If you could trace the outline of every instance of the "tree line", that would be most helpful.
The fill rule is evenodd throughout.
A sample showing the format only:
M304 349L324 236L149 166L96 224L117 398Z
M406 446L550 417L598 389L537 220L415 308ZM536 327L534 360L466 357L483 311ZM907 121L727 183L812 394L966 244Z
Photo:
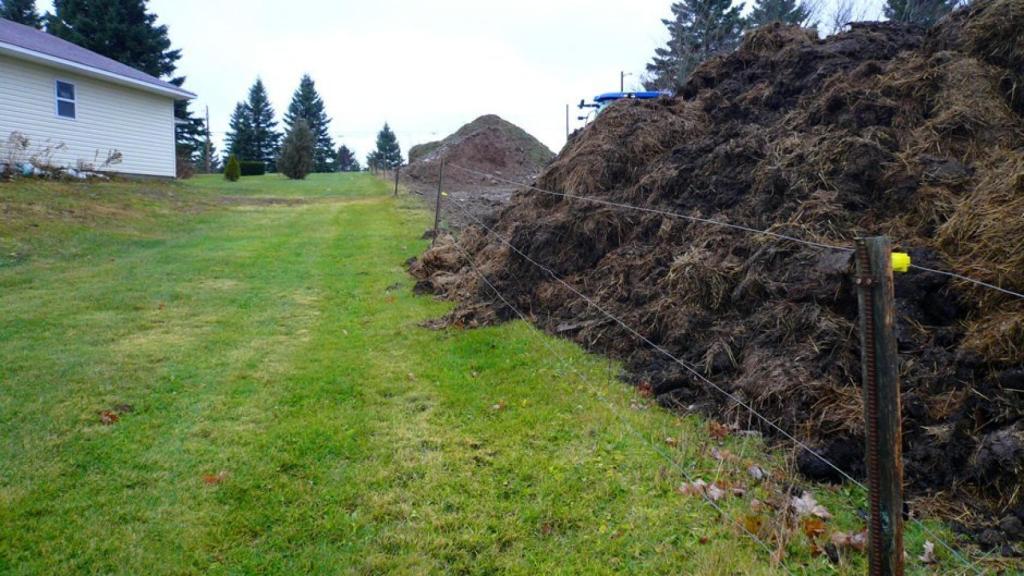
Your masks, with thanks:
M182 53L180 49L172 49L167 27L156 23L157 16L147 10L145 0L55 0L52 11L40 15L33 0L0 0L0 17L41 30L181 87L187 78L175 74ZM280 134L263 82L258 79L251 89L247 100L237 105L230 119L230 130L226 141L228 152L243 160L262 161L270 171L276 169L285 144L295 143L299 151L307 149L307 140L312 140L308 171L355 171L361 168L353 152L346 146L335 147L329 133L330 118L310 76L304 75L283 120L287 132ZM208 167L218 171L221 165L206 121L193 113L187 100L175 101L176 147L180 173ZM390 168L401 164L402 158L397 138L386 124L378 137L378 148L368 158L368 164L375 169ZM300 155L301 167L305 166L306 158ZM288 161L295 157L289 149Z
M683 84L694 69L712 56L730 52L738 46L745 32L773 22L810 27L825 26L828 33L838 33L854 20L862 19L866 11L862 4L865 0L836 0L829 4L831 10L824 12L825 0L756 0L747 16L743 16L744 4L726 0L683 0L671 4L672 17L662 21L668 30L670 37L665 47L656 49L652 61L646 65L645 88L653 90L674 90ZM944 16L968 0L886 0L882 9L888 20L931 26Z
M280 130L264 84L259 77L250 88L246 99L237 103L231 115L225 141L226 152L242 161L254 161L263 163L268 171L280 171L290 176L314 172L359 171L361 167L352 150L343 145L336 148L328 130L332 119L327 115L324 102L317 90L313 79L307 74L302 77L283 118L284 131ZM377 149L368 155L367 164L369 169L390 169L402 164L402 154L396 136L386 122L377 137Z

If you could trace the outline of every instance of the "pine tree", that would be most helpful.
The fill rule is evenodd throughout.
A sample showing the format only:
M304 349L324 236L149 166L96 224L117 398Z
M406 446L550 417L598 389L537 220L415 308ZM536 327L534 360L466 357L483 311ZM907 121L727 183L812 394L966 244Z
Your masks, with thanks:
M181 57L181 50L171 50L167 27L156 25L156 15L147 13L144 0L54 0L54 13L47 13L46 26L48 32L66 40L140 70L155 77L171 76L176 69L176 63Z
M157 16L147 12L145 0L54 0L54 11L45 16L47 32L158 78L164 77L177 86L183 86L185 77L173 77L177 62L181 57L181 50L172 50L167 27L156 24ZM194 161L204 121L193 116L189 109L189 101L175 101L175 116L179 121L175 127L178 156ZM5 7L12 1L4 0Z
M252 117L246 102L238 102L232 114L229 123L229 129L226 135L225 144L227 154L248 160L254 159L259 155L254 145Z
M784 24L807 25L812 13L811 9L803 2L795 0L756 0L752 10L747 19L747 28L753 28L775 22L780 22Z
M316 90L314 82L307 73L302 78L284 117L284 124L290 130L298 119L304 119L313 133L316 141L315 154L315 172L329 172L333 170L334 148L334 143L329 134L329 127L331 120L326 114L324 103Z
M291 179L304 179L313 169L315 165L315 157L316 140L313 132L305 120L300 118L295 120L287 134L281 147L281 152L277 163L281 172Z
M403 161L401 150L396 136L387 123L384 126L378 134L376 142L376 149L374 159L375 167L379 169L391 169L400 166Z
M346 145L341 145L338 149L336 157L336 162L337 170L341 172L358 172L361 168L353 152Z
M892 21L914 23L929 26L934 25L937 21L950 12L957 6L957 0L886 0L883 10L886 18Z
M371 171L376 171L382 168L381 156L379 152L375 150L369 153L366 160L367 168Z
M739 43L743 27L742 4L731 6L731 0L685 0L671 4L673 19L663 19L663 24L669 29L670 37L666 47L656 49L655 58L646 66L649 74L648 89L674 89L683 84L691 72L700 64L712 56L733 50Z
M6 19L21 24L39 29L42 27L42 19L36 11L34 0L2 0L0 3L0 18Z
M274 119L275 114L264 85L261 79L257 78L249 93L249 97L246 105L252 130L252 147L253 157L245 159L262 161L266 163L269 171L275 171L276 160L279 149L280 134L276 129L277 123Z
M224 174L226 179L232 182L235 182L239 180L241 175L240 167L240 163L237 157L233 154L226 159Z
M186 159L190 162L194 163L198 160L199 154L205 142L206 124L205 120L192 114L189 100L176 100L174 104L176 123L175 122L176 148L178 156ZM184 83L185 77L179 77L171 80L171 83L180 86Z

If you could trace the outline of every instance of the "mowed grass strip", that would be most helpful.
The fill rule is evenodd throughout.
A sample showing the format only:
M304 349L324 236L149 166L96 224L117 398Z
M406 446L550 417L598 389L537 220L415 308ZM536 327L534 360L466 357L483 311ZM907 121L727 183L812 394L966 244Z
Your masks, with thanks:
M773 465L756 439L710 440L704 422L663 412L614 379L615 367L519 322L477 330L428 330L420 325L447 312L449 304L414 295L402 262L423 250L429 215L408 200L392 200L388 184L365 175L326 175L298 184L273 176L244 180L238 190L213 177L182 184L0 185L0 199L24 217L0 222L0 232L26 254L0 268L0 574L652 574L774 574L782 571L738 526L750 515L748 499L728 498L721 517L700 498L678 494L684 471L710 481L724 474L711 445ZM784 548L790 567L809 573L858 573L864 564L855 556L834 567L800 541ZM855 509L863 500L842 489L822 496L847 531L859 525ZM222 202L225 195L304 200L291 204ZM53 217L51 206L64 204L95 217L79 220ZM83 245L72 249L41 237L41 231ZM117 218L102 215L111 202L124 208ZM138 199L134 186L146 186L149 194Z

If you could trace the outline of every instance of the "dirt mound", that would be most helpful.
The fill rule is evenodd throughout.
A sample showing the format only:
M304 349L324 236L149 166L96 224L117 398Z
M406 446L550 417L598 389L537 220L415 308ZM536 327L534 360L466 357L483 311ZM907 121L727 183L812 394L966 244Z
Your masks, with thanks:
M537 180L543 189L689 214L849 247L860 234L886 233L920 265L954 271L1024 292L1024 80L1024 0L982 0L929 29L888 23L865 23L825 40L797 27L769 26L748 34L738 51L700 66L674 100L616 103L576 137ZM626 210L522 190L496 220L495 231L653 341L700 370L856 475L864 474L857 309L848 254L650 213ZM1024 477L1024 301L932 273L914 271L896 277L907 481L912 495L959 494L958 503L990 516L1024 519L1024 496L1017 490ZM651 349L493 237L469 228L457 240L501 291L546 329L626 360L636 382L651 386L663 405L701 409L754 427L748 414ZM442 244L410 267L420 286L461 302L451 320L473 325L511 317L453 247ZM802 472L818 479L837 479L806 453L795 455Z
M423 182L436 183L439 165L442 158L447 163L517 181L534 179L555 155L546 146L522 129L495 115L485 115L464 126L443 140L413 146L409 152L410 164L404 172L409 178ZM445 186L454 189L483 185L500 184L495 180L451 168L445 172Z

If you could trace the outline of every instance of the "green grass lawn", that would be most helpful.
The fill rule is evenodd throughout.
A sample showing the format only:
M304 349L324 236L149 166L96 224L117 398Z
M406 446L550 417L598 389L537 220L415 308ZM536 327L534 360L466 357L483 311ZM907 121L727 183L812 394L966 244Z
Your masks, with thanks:
M445 313L451 305L414 294L402 264L427 246L420 238L431 217L409 198L393 199L389 184L365 175L316 175L298 184L274 175L232 183L210 176L183 183L0 184L0 574L784 574L771 555L778 552L795 573L859 574L864 566L861 555L847 552L838 566L815 551L799 526L781 542L769 529L772 511L758 512L751 499L771 500L771 488L757 485L745 471L751 463L783 472L754 438L712 438L703 420L666 413L616 380L607 362L517 322L487 329L434 331L420 325ZM813 488L835 515L827 530L858 530L863 497L853 490ZM745 496L724 498L722 517L700 497L681 495L683 474L748 488ZM912 530L907 543L915 573L930 573L915 562L925 538ZM760 531L773 551L765 551L744 535L741 524Z

